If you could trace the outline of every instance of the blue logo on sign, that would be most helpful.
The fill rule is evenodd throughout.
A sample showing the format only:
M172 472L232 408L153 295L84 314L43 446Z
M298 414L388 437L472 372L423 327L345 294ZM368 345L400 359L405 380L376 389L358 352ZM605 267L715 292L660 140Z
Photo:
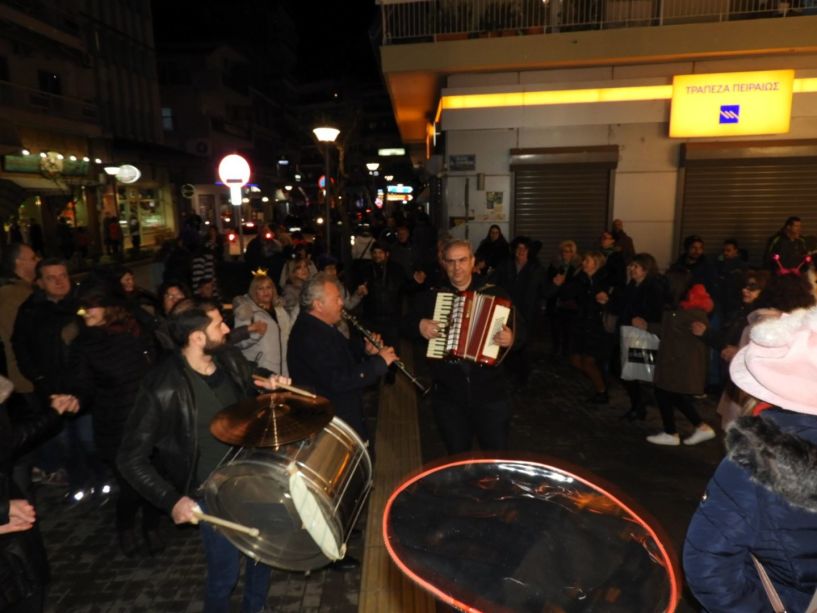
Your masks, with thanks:
M719 124L735 124L739 123L740 115L740 105L721 105L720 109L719 120Z

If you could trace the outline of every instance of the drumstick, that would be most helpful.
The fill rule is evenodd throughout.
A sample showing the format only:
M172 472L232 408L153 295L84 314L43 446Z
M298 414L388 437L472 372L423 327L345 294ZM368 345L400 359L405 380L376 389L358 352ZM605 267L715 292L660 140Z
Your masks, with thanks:
M277 386L279 388L314 399L317 398L317 395L307 390L286 384L278 383Z
M259 529L247 526L226 520L219 517L207 514L199 510L193 509L194 520L192 523L197 523L200 521L204 521L209 523L254 537L258 537L260 533Z
M276 383L276 389L280 388L295 393L314 399L317 398L317 395L307 390L286 384L280 383ZM257 380L267 380L267 378L257 375L252 376Z

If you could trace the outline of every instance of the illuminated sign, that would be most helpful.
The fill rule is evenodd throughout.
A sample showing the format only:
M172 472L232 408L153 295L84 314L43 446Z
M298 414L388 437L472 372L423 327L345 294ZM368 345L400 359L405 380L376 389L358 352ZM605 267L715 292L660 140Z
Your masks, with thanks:
M780 134L789 132L794 81L794 70L688 75L674 76L670 123L670 137L699 137Z
M395 185L387 185L387 192L391 194L409 194L413 193L413 187L401 184Z

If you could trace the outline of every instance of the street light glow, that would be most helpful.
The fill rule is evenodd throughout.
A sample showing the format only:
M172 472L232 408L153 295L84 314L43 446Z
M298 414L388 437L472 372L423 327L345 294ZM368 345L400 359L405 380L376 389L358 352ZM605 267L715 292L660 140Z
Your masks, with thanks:
M380 165L378 162L368 162L370 163L366 163L366 166L369 171L373 172L378 170Z
M103 169L106 174L110 176L115 176L119 171L120 167L118 166L105 166Z
M339 134L340 130L336 128L327 126L323 126L321 127L317 127L312 130L318 140L322 142L328 143L335 142Z

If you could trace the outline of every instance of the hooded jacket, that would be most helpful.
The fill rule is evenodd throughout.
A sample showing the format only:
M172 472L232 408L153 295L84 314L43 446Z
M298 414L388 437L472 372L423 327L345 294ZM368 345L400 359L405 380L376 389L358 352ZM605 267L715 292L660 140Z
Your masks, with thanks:
M688 584L707 612L768 612L771 608L750 555L754 554L764 566L788 611L801 612L805 610L817 586L817 441L817 416L776 409L765 410L759 417L740 417L728 431L726 440L728 455L720 464L710 482L689 527L684 548L684 568Z

